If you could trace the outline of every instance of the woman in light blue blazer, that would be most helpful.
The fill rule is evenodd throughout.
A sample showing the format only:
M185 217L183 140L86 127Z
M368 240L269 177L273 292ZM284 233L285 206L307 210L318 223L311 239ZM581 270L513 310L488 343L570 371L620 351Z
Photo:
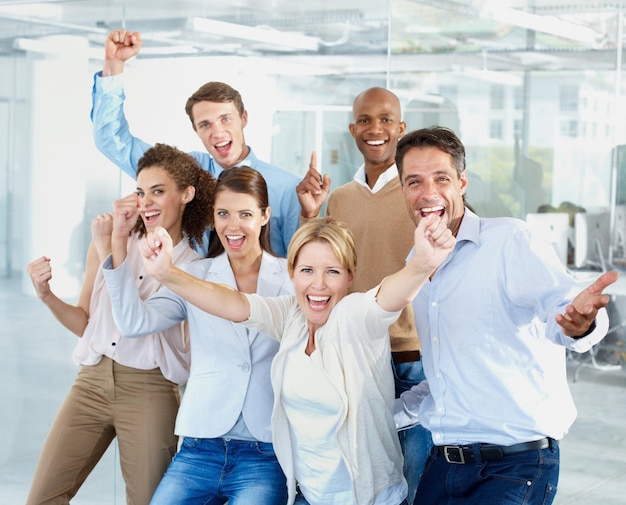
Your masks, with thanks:
M270 379L270 366L279 344L265 335L204 312L167 289L161 289L146 301L141 300L123 257L114 252L103 264L103 271L112 302L115 319L124 337L136 338L178 324L188 324L191 348L190 375L176 420L176 434L183 437L182 443L152 499L151 505L194 504L267 505L285 504L288 498L285 477L276 458L271 440L271 418L273 395ZM217 183L213 205L213 230L207 259L183 266L186 271L197 278L230 286L244 292L272 296L294 293L284 259L273 256L269 243L269 223L270 211L265 180L257 171L246 166L222 171ZM113 219L125 219L116 214Z

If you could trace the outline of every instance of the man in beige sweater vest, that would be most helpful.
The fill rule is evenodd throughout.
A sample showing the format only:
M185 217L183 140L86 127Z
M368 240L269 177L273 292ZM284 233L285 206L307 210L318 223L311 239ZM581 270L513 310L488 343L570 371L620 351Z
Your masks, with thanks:
M365 163L357 171L353 180L333 191L328 199L326 214L345 222L354 235L358 265L353 291L365 291L377 285L384 277L401 269L412 246L415 226L405 205L395 162L396 144L405 131L406 125L401 119L401 107L397 96L384 88L375 87L358 94L353 103L353 123L348 126ZM424 379L420 355L420 345L414 322L412 310L409 305L389 330L396 381L396 397ZM412 503L419 479L432 444L429 432L419 425L399 433L405 461L404 473L409 485L408 503ZM327 174L323 176L317 171L315 155L313 155L310 168L297 189L302 208L301 215L303 219L317 217L330 189L330 179Z

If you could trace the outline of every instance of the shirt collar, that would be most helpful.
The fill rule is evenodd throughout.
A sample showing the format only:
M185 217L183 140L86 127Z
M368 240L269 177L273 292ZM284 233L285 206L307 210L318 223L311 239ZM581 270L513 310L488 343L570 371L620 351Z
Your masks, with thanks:
M373 188L370 188L366 181L366 177L365 168L364 164L360 166L355 174L353 179L359 184L369 189L372 193L376 193L382 189L386 184L398 176L396 164L394 163L386 170L380 175Z
M248 146L249 151L248 155L241 161L234 166L236 167L247 166L254 169L257 164L257 158L250 147ZM225 169L220 165L213 159L215 167L219 170L215 171L219 174L219 173Z
M473 212L466 207L465 206L465 211L456 237L457 243L463 241L471 241L478 245L480 244L480 218Z

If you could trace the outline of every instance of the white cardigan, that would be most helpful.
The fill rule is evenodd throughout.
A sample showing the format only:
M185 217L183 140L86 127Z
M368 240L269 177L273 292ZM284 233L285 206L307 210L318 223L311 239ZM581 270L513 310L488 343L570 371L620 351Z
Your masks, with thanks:
M333 310L326 324L316 331L316 349L321 355L323 365L329 379L341 394L346 414L338 431L338 443L345 462L352 477L356 504L372 504L378 494L391 486L405 482L402 471L403 459L393 417L394 385L388 331L388 326L398 318L400 312L389 313L379 307L375 299L378 286L365 293L353 293L343 298ZM280 341L280 348L272 365L272 386L274 390L274 407L272 417L272 429L275 452L287 478L290 505L295 501L294 463L292 455L293 447L287 418L280 399L287 351L308 337L307 322L293 295L267 299L257 295L246 295L250 301L251 311L249 320L244 323L248 328L256 328Z

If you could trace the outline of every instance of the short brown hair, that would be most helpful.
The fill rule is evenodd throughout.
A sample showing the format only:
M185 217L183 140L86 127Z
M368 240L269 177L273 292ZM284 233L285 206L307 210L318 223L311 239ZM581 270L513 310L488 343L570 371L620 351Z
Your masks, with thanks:
M185 106L185 110L191 121L195 130L195 126L192 111L193 106L198 103L204 101L219 103L223 103L232 102L235 106L240 116L243 116L245 109L240 93L229 85L222 82L207 82L189 97Z
M421 129L410 132L404 135L398 142L395 159L401 182L403 173L403 163L404 157L411 148L434 147L450 155L456 169L459 178L466 167L465 149L463 144L454 132L448 128L437 126L430 127Z

